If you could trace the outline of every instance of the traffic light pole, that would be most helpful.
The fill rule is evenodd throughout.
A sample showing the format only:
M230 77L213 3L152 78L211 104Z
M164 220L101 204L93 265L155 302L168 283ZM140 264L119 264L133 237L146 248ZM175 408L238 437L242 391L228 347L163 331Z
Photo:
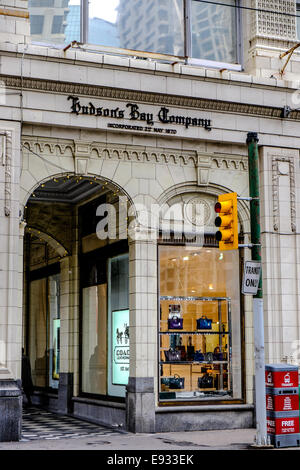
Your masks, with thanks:
M262 273L261 275L258 290L256 295L253 296L253 317L254 339L255 377L255 394L256 416L256 446L266 446L268 442L267 438L266 409L265 372L264 332L263 290L262 287ZM260 217L259 172L258 139L257 133L250 132L247 136L248 153L250 210L251 230L252 260L261 262L261 240Z

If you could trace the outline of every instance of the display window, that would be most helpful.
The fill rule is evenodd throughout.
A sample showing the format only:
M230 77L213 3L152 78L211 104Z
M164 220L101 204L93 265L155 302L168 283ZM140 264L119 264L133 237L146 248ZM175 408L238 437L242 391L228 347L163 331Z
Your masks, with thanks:
M39 277L41 271L38 270L32 273L32 279L30 283L30 303L29 326L29 354L32 371L32 377L34 386L38 388L48 388L58 390L60 365L60 273Z
M241 399L242 390L241 343L241 322L239 288L239 256L237 251L220 252L216 247L199 247L167 245L159 245L159 271L160 275L159 312L159 401L223 400Z
M119 397L125 397L125 388L128 382L129 372L129 263L128 254L110 255L114 250L110 247L82 257L81 263L82 267L82 309L81 332L81 390L83 394Z

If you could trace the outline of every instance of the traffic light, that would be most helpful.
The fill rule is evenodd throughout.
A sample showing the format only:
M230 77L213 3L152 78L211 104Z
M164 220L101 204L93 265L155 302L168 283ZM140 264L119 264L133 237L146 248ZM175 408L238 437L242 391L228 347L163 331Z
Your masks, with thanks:
M218 201L215 205L215 212L219 214L215 220L215 224L219 229L216 234L216 238L219 243L219 250L233 250L238 249L238 223L237 200L237 193L228 193L219 196Z

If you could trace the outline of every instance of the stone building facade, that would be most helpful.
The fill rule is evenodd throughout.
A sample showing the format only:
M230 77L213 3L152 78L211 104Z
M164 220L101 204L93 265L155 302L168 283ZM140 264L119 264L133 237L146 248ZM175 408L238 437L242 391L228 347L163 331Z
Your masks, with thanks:
M298 308L300 283L299 258L300 209L299 178L299 103L300 56L297 48L290 57L280 55L297 45L296 0L254 1L242 11L244 60L240 71L194 65L180 59L177 63L91 50L78 46L66 50L32 44L30 38L27 0L5 0L0 8L0 204L0 434L2 441L20 438L22 395L20 390L22 349L30 356L34 386L33 402L59 412L139 432L252 427L254 382L252 298L240 295L242 263L252 255L247 248L234 253L220 253L214 241L214 205L219 194L234 191L241 197L248 197L248 163L247 134L254 131L259 137L266 363L296 361L300 336ZM174 230L166 234L163 225L171 213L172 224L181 223L185 208L199 208L203 229L192 243ZM249 241L249 204L239 200L239 232L244 244ZM213 358L186 357L178 363L166 360L165 351L182 347L186 354L222 354ZM106 239L96 235L97 224L106 213L108 222L119 219L118 228ZM210 317L213 326L209 333L195 327L201 315ZM162 225L148 224L154 206L162 209ZM177 314L185 323L181 330L172 329L167 321ZM201 386L204 374L211 377L208 387Z

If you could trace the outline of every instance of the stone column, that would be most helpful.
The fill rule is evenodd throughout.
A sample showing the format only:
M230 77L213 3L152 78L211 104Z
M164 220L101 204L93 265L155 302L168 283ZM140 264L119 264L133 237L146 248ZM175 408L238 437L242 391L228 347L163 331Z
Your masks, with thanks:
M22 396L20 388L21 370L22 324L22 277L23 267L20 261L23 251L23 226L19 227L19 152L11 149L18 148L17 141L19 134L11 130L0 130L0 303L1 307L0 322L0 441L14 441L19 440L21 431L22 401Z
M130 375L127 388L126 407L127 429L132 432L150 433L155 431L155 386L156 382L155 373L157 366L157 243L156 238L145 232L134 240L129 239L129 272L130 280L129 297L130 319Z
M265 324L266 362L270 363L299 361L300 328L299 315L300 256L299 247L299 189L300 174L299 167L299 150L264 147L261 151L261 177L262 199L262 242Z

